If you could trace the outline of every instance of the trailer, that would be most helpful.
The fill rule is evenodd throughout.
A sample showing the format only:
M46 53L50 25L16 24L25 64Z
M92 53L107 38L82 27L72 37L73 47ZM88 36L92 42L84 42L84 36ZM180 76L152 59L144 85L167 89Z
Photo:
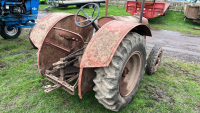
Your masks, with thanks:
M194 23L195 22L200 23L200 5L189 4L191 5L186 5L184 8L184 18L187 19L192 19Z
M75 6L80 7L88 3L95 3L99 5L101 4L99 3L105 3L105 0L50 0L47 2L53 6L51 6L44 9L46 9L58 7L67 7L71 5L77 5ZM89 5L86 7L91 8L92 8L93 5Z
M162 15L165 16L167 12L168 8L170 5L170 3L166 2L157 2L154 0L148 0L146 1L145 2L144 6L143 17L144 17L148 19L150 18L154 18ZM142 3L142 1L140 0L132 1L128 0L126 4L126 12L131 13L129 14L139 16L141 11Z

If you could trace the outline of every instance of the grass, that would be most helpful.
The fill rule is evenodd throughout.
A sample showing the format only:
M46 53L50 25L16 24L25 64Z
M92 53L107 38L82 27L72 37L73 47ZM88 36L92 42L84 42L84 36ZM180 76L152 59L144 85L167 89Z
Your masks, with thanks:
M150 26L151 28L162 29L181 32L183 33L196 34L198 34L199 36L200 32L199 30L195 30L192 28L196 27L200 27L200 24L196 23L197 22L192 22L192 20L187 19L186 18L184 22L184 12L178 12L172 11L168 11L166 16L161 16L151 19L149 19Z
M168 30L181 32L183 33L196 34L200 35L200 31L199 30L195 30L192 28L196 27L199 27L200 25L200 24L193 22L191 21L193 20L186 19L184 22L184 13L182 12L168 11L166 16L161 16L151 19L149 19L149 22L150 28L163 29ZM126 16L130 16L130 14L126 12L126 8L122 7L118 7L109 5L108 11L108 15L119 16L123 15ZM79 8L76 8L76 6L69 6L68 8L64 7L54 8L55 9L50 9L50 11L58 12L62 12L76 14ZM105 7L106 6L102 5L100 7L100 13L99 17L101 17L105 15ZM50 5L40 5L39 8L39 10L44 10L45 6L46 7ZM92 11L92 9L86 9L84 10L88 13Z
M49 84L47 80L39 74L37 67L37 55L36 57L37 50L32 49L28 39L28 29L24 29L22 35L18 39L8 40L4 40L0 37L0 101L0 112L6 112L4 113L13 112L40 112L38 113L45 112L68 112L73 113L78 112L82 112L86 113L91 112L104 112L108 113L111 112L103 107L95 98L95 91L88 92L81 100L77 94L73 96L64 91L65 90L58 89L48 94L44 93L44 85ZM164 58L158 70L155 74L151 76L144 74L143 79L140 86L138 91L131 103L124 109L120 112L185 112L196 112L200 111L200 65L181 61L172 59Z

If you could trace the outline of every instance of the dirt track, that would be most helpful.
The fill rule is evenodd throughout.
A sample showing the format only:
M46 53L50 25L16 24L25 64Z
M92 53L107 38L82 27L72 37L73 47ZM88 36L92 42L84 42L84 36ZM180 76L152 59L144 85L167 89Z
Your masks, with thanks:
M176 32L164 30L151 29L152 35L152 37L147 37L147 50L150 51L155 44L159 44L163 46L164 54L164 56L176 58L183 60L187 60L185 61L200 63L200 35L197 35L187 34ZM37 19L38 21L43 17L48 14L52 13L53 12L39 11L38 19Z
M149 51L155 44L159 44L163 46L164 54L164 56L168 56L178 58L182 60L187 60L185 61L200 63L200 35L185 34L183 33L176 32L164 30L161 30L151 29L152 33L152 37L147 37L147 47Z

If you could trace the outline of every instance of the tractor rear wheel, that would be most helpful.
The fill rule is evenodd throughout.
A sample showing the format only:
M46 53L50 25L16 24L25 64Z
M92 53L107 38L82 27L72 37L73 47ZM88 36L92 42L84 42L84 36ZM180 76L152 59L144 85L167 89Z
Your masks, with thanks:
M96 93L95 96L98 100L98 102L108 109L114 111L118 111L122 109L128 105L130 103L137 91L143 76L144 72L145 65L146 59L146 40L140 35L139 34L130 32L126 36L122 41L118 47L115 53L111 62L108 67L101 67L96 69L95 71L97 75L96 76L94 80L95 86L93 89Z
M1 36L5 39L14 39L18 38L21 33L21 28L17 27L7 26L1 26L1 28L0 32Z
M155 45L152 49L147 60L146 73L149 75L151 75L155 73L156 72L159 65L161 61L162 55L163 53L162 46L158 45Z

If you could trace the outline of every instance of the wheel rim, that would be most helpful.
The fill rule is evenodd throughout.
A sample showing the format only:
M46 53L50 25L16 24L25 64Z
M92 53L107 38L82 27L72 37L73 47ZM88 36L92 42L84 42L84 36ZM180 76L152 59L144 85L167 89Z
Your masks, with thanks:
M159 64L160 64L161 59L162 51L161 51L158 56L156 60L155 67L154 65L154 70L156 70L157 69Z
M18 28L16 27L9 26L5 26L4 29L6 34L10 36L13 36L17 34L18 30Z
M123 96L124 97L129 95L135 87L140 75L142 62L141 57L141 55L139 51L137 51L133 53L128 59L123 69L122 74L120 80L120 92L121 96Z
M93 8L93 5L90 5L87 7L92 8Z

